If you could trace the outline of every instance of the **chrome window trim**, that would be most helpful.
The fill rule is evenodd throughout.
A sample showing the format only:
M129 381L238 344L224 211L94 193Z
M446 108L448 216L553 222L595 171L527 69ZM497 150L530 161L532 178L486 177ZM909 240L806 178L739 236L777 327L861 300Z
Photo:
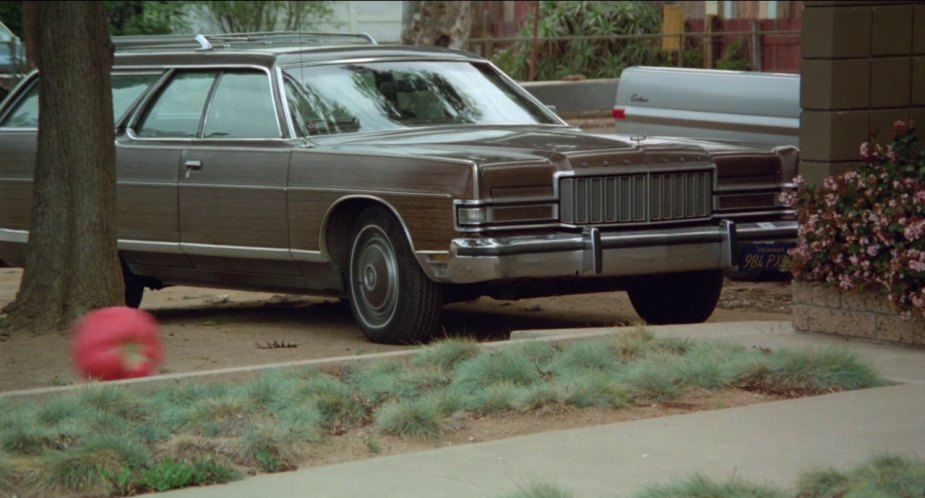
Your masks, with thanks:
M294 123L291 112L289 108L287 96L285 89L285 82L281 69L278 65L274 70L276 77L276 90L279 96L278 102L279 101L283 109L283 114L290 138L295 139L304 138L298 136L295 130Z

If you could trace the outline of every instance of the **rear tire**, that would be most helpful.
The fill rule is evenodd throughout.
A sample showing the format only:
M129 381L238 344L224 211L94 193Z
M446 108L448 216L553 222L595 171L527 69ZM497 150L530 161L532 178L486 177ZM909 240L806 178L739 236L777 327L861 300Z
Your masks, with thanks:
M666 324L699 323L706 321L715 309L721 293L723 282L723 273L718 270L711 270L654 276L639 280L629 287L628 292L632 304L637 313L648 323L653 325Z
M441 285L432 281L426 276L412 253L401 226L393 216L378 206L363 210L354 223L353 234L348 266L348 286L351 310L364 335L373 342L392 344L421 342L429 338L439 323L443 302L443 289Z

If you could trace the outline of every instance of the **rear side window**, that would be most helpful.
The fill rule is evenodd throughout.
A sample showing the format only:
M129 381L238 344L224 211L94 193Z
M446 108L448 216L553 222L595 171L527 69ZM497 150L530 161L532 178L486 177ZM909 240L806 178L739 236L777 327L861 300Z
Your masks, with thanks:
M197 136L203 111L211 88L216 77L216 73L180 73L172 80L149 109L136 131L138 137L153 138L191 138Z
M270 82L266 73L248 72L226 72L221 75L208 110L203 127L203 138L279 138L281 134L275 110Z
M113 102L113 116L114 122L118 122L128 109L151 84L159 77L161 73L146 73L144 74L113 74L111 79ZM38 81L31 86L25 97L18 102L16 106L0 126L11 128L38 128Z
M36 82L29 90L25 97L20 100L12 111L2 123L2 127L11 128L37 128L38 124L38 83Z

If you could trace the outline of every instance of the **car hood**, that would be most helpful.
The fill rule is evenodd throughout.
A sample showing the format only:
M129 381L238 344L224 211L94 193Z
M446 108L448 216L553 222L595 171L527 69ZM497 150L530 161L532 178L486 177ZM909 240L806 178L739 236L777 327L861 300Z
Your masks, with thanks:
M595 134L587 133L576 128L552 126L472 126L410 129L352 135L313 137L312 141L319 147L374 155L383 154L468 161L486 167L497 165L530 161L555 164L564 169L599 166L626 165L663 162L703 161L713 155L736 154L772 154L771 149L765 146L660 137L650 137L637 140L627 136Z

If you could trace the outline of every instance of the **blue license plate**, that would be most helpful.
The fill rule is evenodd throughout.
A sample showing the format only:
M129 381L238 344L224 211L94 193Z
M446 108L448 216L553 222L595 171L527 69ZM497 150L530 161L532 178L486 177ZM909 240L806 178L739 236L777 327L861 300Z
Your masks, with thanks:
M789 268L789 258L787 253L795 245L791 243L755 243L742 245L739 257L739 271L748 272L768 272L787 271Z

